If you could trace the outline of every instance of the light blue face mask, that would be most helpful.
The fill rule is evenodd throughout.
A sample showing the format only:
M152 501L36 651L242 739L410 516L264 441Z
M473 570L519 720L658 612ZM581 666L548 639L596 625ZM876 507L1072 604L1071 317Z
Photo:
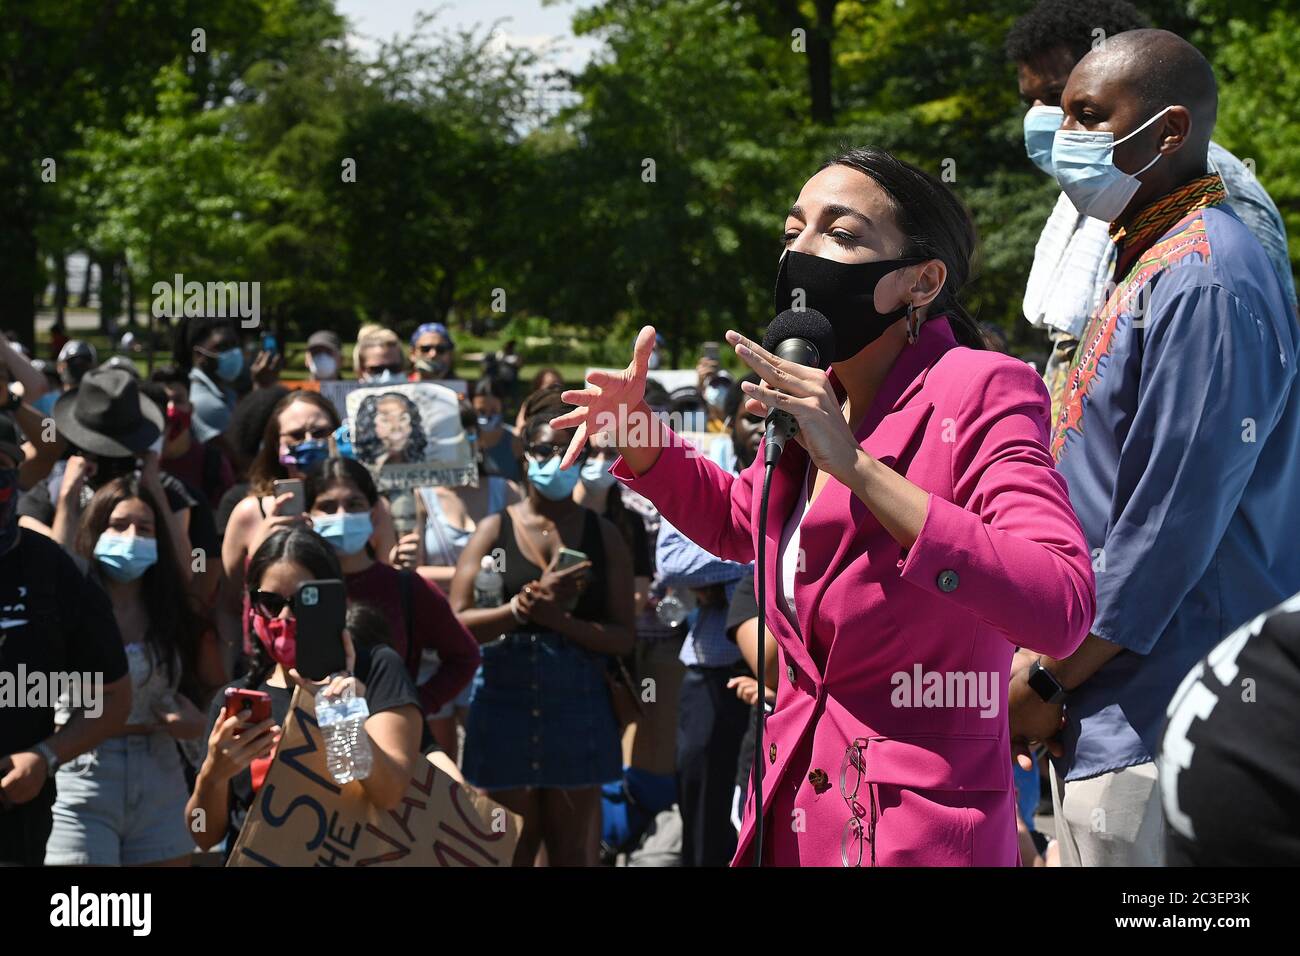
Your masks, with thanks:
M560 469L561 455L555 455L544 464L540 464L534 460L529 459L527 475L529 483L548 499L556 501L571 497L573 490L580 478L580 472L578 468Z
M1059 184L1077 210L1082 214L1107 222L1112 222L1119 217L1140 187L1139 176L1157 162L1162 155L1158 152L1152 160L1134 173L1127 173L1114 166L1113 157L1115 147L1145 129L1171 109L1167 106L1121 140L1114 140L1113 133L1058 129L1054 135L1052 155L1053 172Z
M478 416L477 421L480 431L494 431L501 427L503 420L503 416L499 413L489 416Z
M395 372L391 369L385 368L380 373L372 375L363 375L360 380L367 385L383 385L405 383L405 378L401 373Z
M351 556L361 551L373 534L373 525L370 512L351 512L312 516L313 527L317 534L343 555Z
M1043 105L1038 105L1028 110L1023 119L1025 148L1027 155L1036 166L1050 177L1054 175L1052 158L1055 133L1060 128L1064 114L1062 108Z
M593 490L599 490L607 488L614 484L617 480L608 469L609 463L602 457L589 457L581 467L580 476L582 483L587 487Z
M216 373L218 378L226 382L234 381L240 374L243 368L243 355L240 348L236 347L219 352Z
M712 407L718 411L722 411L729 393L730 389L728 385L720 384L715 385L710 385L706 387L704 396L707 403Z
M122 535L106 531L97 541L93 553L104 573L116 582L128 582L136 579L157 562L157 543L155 538Z

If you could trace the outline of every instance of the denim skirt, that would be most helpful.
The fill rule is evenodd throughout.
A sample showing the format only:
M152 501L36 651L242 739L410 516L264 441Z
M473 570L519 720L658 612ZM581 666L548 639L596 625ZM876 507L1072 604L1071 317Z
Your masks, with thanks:
M526 788L575 788L597 786L622 777L621 742L604 674L607 658L578 647L554 632L515 633L482 648L482 665L472 684L462 766L466 781L483 790Z

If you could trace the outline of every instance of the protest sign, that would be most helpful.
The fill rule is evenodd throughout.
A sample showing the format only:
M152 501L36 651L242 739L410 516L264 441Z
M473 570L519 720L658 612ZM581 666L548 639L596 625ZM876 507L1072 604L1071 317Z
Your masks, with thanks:
M241 830L227 865L232 867L363 866L511 866L523 819L485 797L474 793L424 759L418 764L399 808L383 812L370 803L360 781L338 786L327 771L321 732L316 722L313 697L299 689L295 693L278 750Z
M332 402L341 420L348 417L347 397L351 392L369 386L359 381L332 380L309 384L311 388L318 388L321 395ZM462 400L467 397L467 383L460 379L443 379L436 383L454 390ZM289 388L309 386L286 382Z
M477 464L461 421L458 395L453 389L434 383L406 383L402 384L363 387L349 392L346 402L350 424L352 456L372 470L381 491L422 486L454 486L476 484L478 477Z

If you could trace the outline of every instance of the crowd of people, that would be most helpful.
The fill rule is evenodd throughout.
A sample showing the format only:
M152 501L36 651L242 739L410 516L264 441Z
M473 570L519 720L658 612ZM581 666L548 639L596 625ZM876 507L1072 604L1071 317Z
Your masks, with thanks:
M714 343L702 344L692 384L670 391L655 380L664 340L643 331L628 369L580 384L542 367L528 385L513 341L469 362L444 324L360 327L349 357L336 331L313 330L297 355L216 316L180 320L170 362L142 376L134 362L58 333L50 360L0 337L0 671L96 675L96 691L0 709L0 864L177 865L229 851L274 758L295 688L363 695L375 763L361 785L376 807L396 807L418 763L426 759L522 818L515 865L723 866L752 859L755 709L769 714L763 755L764 863L1005 863L1089 866L1300 859L1300 832L1268 787L1300 791L1282 716L1294 712L1300 554L1300 401L1296 294L1278 209L1243 163L1211 140L1218 94L1201 54L1121 0L1042 0L1006 39L1026 105L1025 152L1063 190L1026 269L1025 319L1051 339L1043 370L1006 355L1006 335L972 321L958 302L978 242L967 212L941 181L876 149L849 150L811 177L787 219L776 305L798 288L836 329L834 371L793 370L741 335L727 336L749 374L729 375ZM363 386L436 383L454 390L477 481L386 492L352 452L346 418L329 389L350 375ZM318 682L299 674L296 594L304 581L335 579L347 585L346 671ZM891 704L898 673L941 673L977 666L996 674L994 727L946 699L923 714ZM777 471L768 569L753 564L765 415L773 407L797 417L801 455ZM591 425L598 409L689 423L700 458L632 445ZM226 709L227 688L266 693L270 715ZM1242 671L1275 691L1251 709L1234 706ZM765 584L767 632L760 661L758 584Z

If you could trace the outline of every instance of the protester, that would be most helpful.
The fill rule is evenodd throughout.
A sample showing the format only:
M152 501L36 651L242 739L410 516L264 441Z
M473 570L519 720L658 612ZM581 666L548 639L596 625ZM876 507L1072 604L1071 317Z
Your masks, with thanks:
M313 332L308 338L306 344L307 353L305 361L312 382L318 382L339 380L342 366L342 348L339 336L334 332L327 330Z
M48 537L18 527L18 467L25 457L11 418L0 413L0 615L5 621L0 645L0 672L43 675L48 683L74 674L83 699L65 712L65 721L55 734L55 701L48 695L9 709L0 724L0 864L40 866L45 858L56 792L55 777L58 768L121 732L131 707L131 680L119 628L104 592L79 569L71 557Z
M207 724L198 704L227 680L215 634L203 624L184 597L184 587L165 527L167 516L152 493L135 477L120 477L100 488L83 514L74 552L91 566L89 576L107 591L118 630L124 635L131 685L131 708L122 731L60 768L52 831L45 856L45 865L188 865L192 847L183 812L189 794L177 741L201 740ZM69 715L61 708L57 720Z
M550 866L593 865L597 860L601 809L600 786L619 777L621 768L618 734L605 677L606 655L628 654L634 642L632 561L628 548L613 525L571 499L578 472L559 470L560 457L572 434L552 429L545 414L531 417L523 429L528 463L526 499L480 521L460 558L451 589L451 605L483 647L483 668L475 679L467 723L463 769L466 780L524 819L515 864L530 865L544 845ZM502 554L503 602L497 606L475 607L474 590L482 559L491 552ZM586 558L562 571L554 567L562 547L579 550Z
M1023 303L1024 316L1034 327L1046 330L1053 344L1043 374L1053 398L1053 421L1059 413L1068 369L1089 316L1104 303L1115 262L1116 245L1107 236L1108 221L1087 215L1062 191L1037 243ZM1030 158L1046 175L1053 176L1052 147L1055 132L1062 124L1061 96L1073 67L1094 47L1099 33L1105 38L1152 25L1146 15L1125 0L1043 0L1015 22L1005 41L1007 56L1016 63L1021 98L1029 108L1024 119L1025 146ZM1274 203L1250 169L1229 151L1211 141L1208 150L1208 166L1220 175L1226 192L1225 203L1247 226L1264 247L1285 288L1292 309L1296 304L1296 292L1289 259L1285 226Z
M1300 702L1300 596L1298 592L1276 607L1248 621L1218 644L1186 675L1170 703L1157 757L1166 829L1166 863L1172 866L1294 866L1300 862L1300 822L1293 810L1300 798L1300 761L1296 761L1297 706Z
M354 352L354 370L358 381L368 385L393 384L405 381L404 374L405 362L402 354L401 341L394 332L379 325L364 325L359 331Z
M201 442L216 439L228 428L237 397L231 384L237 380L244 369L244 359L234 322L224 318L196 317L178 323L173 351L174 363L188 374L191 383L190 398L193 407L192 428Z
M160 457L162 469L178 478L194 491L199 492L213 509L218 508L222 498L234 483L234 470L225 453L213 442L201 442L194 433L192 426L193 408L189 401L189 378L175 366L162 366L151 374L149 383L141 384L140 391L165 411L164 441Z
M227 435L227 445L234 471L239 480L227 490L217 508L216 521L223 538L231 512L248 493L248 473L260 450L267 423L276 406L291 390L281 385L253 390L238 400Z
M388 619L391 646L400 655L417 686L422 713L431 718L468 686L481 660L478 644L452 612L447 600L437 588L409 569L400 570L376 560L368 543L373 535L380 498L368 469L358 461L332 456L308 470L305 483L306 499L313 530L335 549L346 580L349 599L365 603L380 610ZM449 748L440 741L439 745L455 754L454 736Z
M1046 448L1048 400L1040 379L1025 363L983 350L978 328L956 299L970 271L976 236L967 212L940 180L879 150L861 148L836 157L807 182L787 218L773 311L779 315L797 302L826 316L835 339L830 373L786 363L732 330L726 340L765 384L745 384L745 410L758 416L780 407L799 427L774 473L765 572L766 620L778 644L784 677L767 733L763 781L763 863L791 865L1014 865L1018 859L1003 696L1016 643L1066 656L1082 641L1093 613L1092 570L1078 523ZM553 427L581 427L564 460L571 466L589 431L619 430L621 458L611 469L624 483L654 501L666 520L718 558L748 562L756 558L762 455L737 478L687 448L665 424L651 421L642 399L655 332L645 327L626 370L589 375L590 388L564 394L581 407L552 421ZM896 673L969 672L985 689L923 710L897 706ZM751 860L756 819L750 801L733 865Z
M436 322L421 324L411 336L409 357L412 370L409 378L413 381L437 381L455 377L455 346L446 325Z
M193 842L206 851L238 833L267 772L288 715L295 686L312 695L327 686L332 697L343 693L347 684L367 703L369 714L363 725L374 755L371 773L360 781L368 801L380 810L392 810L399 806L418 761L421 720L416 691L398 653L388 646L354 646L345 629L343 636L347 659L347 675L312 683L296 672L297 642L323 639L319 634L297 632L295 600L300 585L309 580L342 579L343 573L333 549L307 528L279 528L266 538L250 560L246 579L251 607L252 657L248 673L229 687L258 690L271 696L271 717L255 724L225 712L224 691L216 694L209 709L208 751L185 809L186 819L194 820L199 810L207 828L192 827Z
M249 555L274 531L304 522L303 501L295 502L291 493L276 493L273 482L278 479L304 478L306 471L330 455L329 440L341 423L332 404L317 393L306 391L290 391L276 404L266 422L258 454L249 471L249 486L246 496L231 512L222 543L221 555L228 586L226 590L226 603L238 602L243 595L244 567Z
M50 407L60 394L59 389L51 388L34 361L30 361L5 338L0 335L0 411L10 416L22 435L26 437L25 455L19 467L19 489L28 489L48 475L58 458L57 443L46 441L46 413L37 407Z
M676 760L678 801L682 819L682 863L686 866L727 866L736 850L736 831L730 819L738 750L751 712L730 685L741 659L740 650L726 635L728 606L738 581L753 574L753 565L720 559L689 540L666 519L660 523L655 562L666 585L691 590L695 610L679 655L686 671L679 691ZM756 430L742 423L725 444L732 445L730 459L741 471L755 459L748 434ZM743 394L736 387L733 426Z
M1072 364L1051 446L1097 567L1097 613L1085 642L1071 654L1047 653L1012 679L1009 702L1013 738L1052 740L1055 823L1063 865L1159 865L1165 856L1156 768L1152 761L1166 706L1189 667L1233 628L1300 588L1300 486L1287 477L1300 459L1300 391L1295 384L1299 331L1284 288L1260 242L1228 209L1223 178L1209 166L1208 151L1217 109L1217 84L1210 65L1192 45L1168 31L1137 30L1113 36L1077 63L1061 96L1065 119L1052 147L1057 179L1080 212L1108 222L1116 257L1114 290L1090 320ZM1106 815L1104 831L1092 825L1098 811Z
M518 462L513 449L514 430L504 423L504 407L505 391L490 378L484 377L476 382L471 391L471 403L476 416L475 440L478 450L482 452L489 472L514 481L520 480Z

